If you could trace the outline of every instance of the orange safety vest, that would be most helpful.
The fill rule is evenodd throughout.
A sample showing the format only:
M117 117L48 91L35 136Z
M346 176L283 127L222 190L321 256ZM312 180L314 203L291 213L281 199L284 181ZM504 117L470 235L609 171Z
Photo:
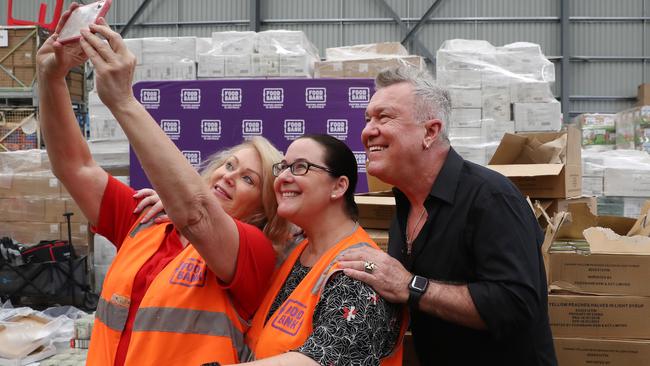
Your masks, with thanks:
M308 239L302 241L288 257L274 275L271 286L254 318L250 329L246 336L246 340L252 352L250 360L266 358L287 352L302 345L313 331L313 315L326 282L333 273L341 270L335 262L337 255L347 248L358 246L370 246L374 248L379 248L362 228L357 228L353 234L342 240L323 254L300 283L273 315L266 322L267 316L274 301L299 257L308 244ZM402 365L402 340L407 324L406 312L404 309L400 335L393 350L390 355L381 360L381 365Z
M126 366L189 364L196 365L216 361L224 363L237 363L242 359L248 358L249 351L244 342L244 333L247 327L244 321L240 319L230 300L228 293L218 285L216 275L208 269L204 260L190 244L169 263L155 278L146 292L136 313L131 337L125 361ZM121 334L126 323L134 279L137 273L147 260L160 248L168 224L153 225L136 223L123 243L106 276L97 308L86 365L99 366L113 366Z

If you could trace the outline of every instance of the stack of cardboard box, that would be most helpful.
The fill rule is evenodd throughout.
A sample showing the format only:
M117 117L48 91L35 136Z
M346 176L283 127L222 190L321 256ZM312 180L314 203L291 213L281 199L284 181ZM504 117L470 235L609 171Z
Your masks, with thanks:
M47 156L43 150L28 150L22 151L0 153L0 236L6 236L26 245L35 244L42 240L68 240L68 228L66 218L63 214L67 212L74 213L71 217L71 238L77 254L88 254L88 222L77 205L72 200L57 178L51 173Z
M449 133L452 146L466 159L481 165L486 165L504 133L540 131L559 131L561 124L560 104L556 101L550 88L555 79L553 64L544 57L539 46L531 43L517 43L496 47L486 41L454 39L445 41L437 53L436 69L438 82L449 90L452 104Z
M402 65L409 65L422 70L426 67L423 57L413 55L409 55L407 50L398 42L384 42L386 43L366 44L326 49L326 61L316 62L314 76L316 78L373 78L382 70L386 68Z
M543 249L548 267L547 271L551 293L549 297L549 316L559 363L566 365L604 364L611 365L645 365L650 357L650 286L648 282L650 267L650 242L645 214L637 220L619 217L596 216L583 204L569 205L568 212L558 213L547 229Z
M270 30L257 33L252 31L238 32L213 32L209 48L199 51L198 58L198 79L211 78L283 77L312 77L314 64L319 58L318 51L302 31L278 30Z
M36 81L36 52L49 36L48 31L42 28L34 26L13 26L9 27L0 27L0 39L6 39L8 42L0 44L0 65L3 67L0 70L0 88L12 88L31 89ZM83 102L85 89L84 72L83 67L77 67L70 71L66 78L70 92L71 97L74 102Z

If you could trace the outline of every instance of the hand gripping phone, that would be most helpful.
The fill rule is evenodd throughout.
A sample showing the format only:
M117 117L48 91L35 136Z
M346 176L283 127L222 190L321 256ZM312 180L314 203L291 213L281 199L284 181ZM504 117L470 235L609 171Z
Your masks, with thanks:
M80 30L89 27L90 24L95 24L98 18L103 17L108 11L113 0L102 0L76 8L69 17L60 32L57 41L64 44L78 41L81 36Z

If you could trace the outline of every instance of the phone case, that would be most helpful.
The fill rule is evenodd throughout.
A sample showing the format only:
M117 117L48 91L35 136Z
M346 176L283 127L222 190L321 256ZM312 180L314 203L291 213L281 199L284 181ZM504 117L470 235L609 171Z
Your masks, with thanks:
M108 11L113 0L102 0L90 4L81 6L74 10L59 33L58 42L65 44L78 41L81 36L80 31L83 28L87 28L89 24L96 23L98 18L104 16Z

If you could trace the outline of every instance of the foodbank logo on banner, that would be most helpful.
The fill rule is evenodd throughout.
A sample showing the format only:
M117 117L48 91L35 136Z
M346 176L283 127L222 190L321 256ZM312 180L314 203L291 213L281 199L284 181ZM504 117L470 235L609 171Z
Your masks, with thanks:
M180 136L181 130L181 125L180 120L163 119L159 122L162 129L169 138L173 140L178 140Z
M227 109L240 109L242 104L243 97L242 88L225 88L221 90L221 98L222 108Z
M221 120L201 120L201 136L203 140L220 140L221 136Z
M270 109L279 109L283 108L284 98L284 88L263 88L263 103L265 108Z
M331 136L335 137L340 140L346 140L348 136L348 119L327 119L327 134Z
M305 98L306 106L311 109L320 109L325 108L327 101L327 89L323 87L309 87L305 89Z
M294 140L301 136L305 134L305 120L297 119L285 119L284 122L284 133L285 139L290 140Z
M348 101L350 108L354 108L356 109L361 108L366 109L370 99L370 88L366 87L350 87L348 90Z
M197 109L200 107L201 99L201 89L182 89L180 95L181 107L184 109Z
M353 151L353 153L357 162L358 170L359 173L365 173L366 171L366 163L367 157L365 151Z
M201 164L201 153L200 151L192 150L183 150L182 153L188 161L193 167L198 168Z
M256 136L261 136L263 132L263 120L242 120L242 138L247 139Z
M140 102L145 108L150 109L156 109L160 107L161 94L159 89L141 89L140 92Z

